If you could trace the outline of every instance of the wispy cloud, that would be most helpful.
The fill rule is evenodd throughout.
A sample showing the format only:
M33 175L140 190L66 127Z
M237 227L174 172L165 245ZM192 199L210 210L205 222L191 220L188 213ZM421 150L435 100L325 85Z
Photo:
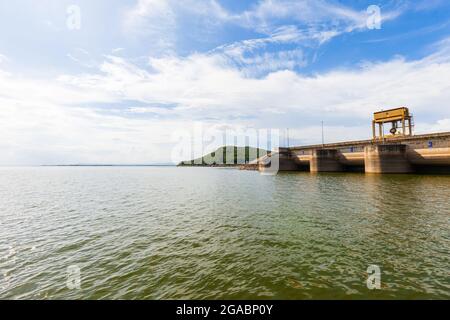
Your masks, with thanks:
M317 0L262 0L253 5L249 9L238 12L232 12L226 9L217 0L201 1L189 0L185 1L163 0L140 0L126 14L125 24L130 32L142 35L146 35L155 46L160 47L159 53L167 55L168 51L175 55L177 44L176 31L183 30L182 17L188 16L197 23L203 25L202 30L212 30L229 26L236 26L252 31L256 36L231 43L221 45L211 50L212 53L221 53L228 58L230 63L234 64L251 76L256 75L260 76L272 71L305 67L313 54L307 54L316 51L320 46L334 38L346 33L367 30L367 23L368 13L364 10L356 10L333 1ZM395 19L403 13L405 6L392 6L392 8L383 8L382 16L382 22ZM188 27L189 31L195 34L196 30ZM198 38L204 38L202 33Z
M152 44L151 48L163 50L172 50L176 40L176 15L169 1L170 0L138 0L136 5L128 10L125 14L123 23L124 31L128 37L137 36L145 36L151 38Z
M271 28L275 24L286 19L300 23L309 24L328 23L336 25L341 23L358 25L363 23L365 19L362 13L341 5L333 4L327 1L319 0L312 1L308 0L292 1L294 0L281 0L277 1L269 0L263 0L250 10L248 10L239 15L240 21L249 27L256 28L263 31Z
M91 56L89 52L84 49L80 48L77 48L70 53L66 54L68 58L77 64L82 67L91 68L96 67L97 63Z
M274 41L295 42L313 40L321 44L341 34L365 29L368 15L366 10L358 11L346 6L333 2L322 0L263 0L254 5L250 9L239 12L231 12L227 10L216 0L202 1L189 0L185 1L165 0L138 0L137 4L125 13L125 24L127 31L143 35L152 35L165 45L169 43L173 45L176 41L174 35L179 23L179 18L185 15L193 15L200 23L204 23L206 28L211 28L213 24L222 26L235 25L252 30L264 36L259 39L247 40L259 44ZM382 21L385 22L397 18L406 9L405 5L382 11ZM250 45L243 42L242 45Z
M447 0L417 0L410 3L410 5L414 10L419 11L423 11L432 10L441 7L445 5L449 5Z

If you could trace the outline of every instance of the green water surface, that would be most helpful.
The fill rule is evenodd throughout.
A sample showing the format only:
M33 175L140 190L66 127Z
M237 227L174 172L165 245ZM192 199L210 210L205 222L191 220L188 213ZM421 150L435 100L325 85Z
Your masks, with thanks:
M406 175L322 174L297 173L262 176L258 172L229 169L157 167L45 167L39 168L0 168L0 298L7 299L376 299L450 299L449 257L450 249L450 176ZM367 289L367 269L372 264L381 268L381 290ZM80 289L68 289L68 269L71 265L80 269Z

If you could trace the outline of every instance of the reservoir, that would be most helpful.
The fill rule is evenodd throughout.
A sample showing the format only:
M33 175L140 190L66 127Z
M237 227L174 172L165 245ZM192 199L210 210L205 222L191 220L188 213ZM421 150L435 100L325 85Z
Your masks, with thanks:
M328 173L290 172L267 177L255 171L241 171L233 169L174 167L25 167L21 168L0 168L0 298L7 299L420 299L450 299L450 175L367 175L359 173ZM381 289L370 290L367 285L368 266L377 265L381 271ZM79 272L79 289L68 286L68 272L75 269Z

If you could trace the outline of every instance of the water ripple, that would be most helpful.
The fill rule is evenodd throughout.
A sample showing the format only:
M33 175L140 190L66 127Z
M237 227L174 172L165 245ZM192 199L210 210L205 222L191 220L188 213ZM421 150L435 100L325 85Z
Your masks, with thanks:
M448 198L450 177L426 176L367 176L359 174L335 174L313 175L305 173L263 176L255 172L189 168L0 168L0 298L13 299L344 299L389 299L450 298L449 271L450 240ZM373 264L379 265L382 271L382 290L371 291L366 288L367 267ZM68 266L79 266L81 273L81 290L66 287Z

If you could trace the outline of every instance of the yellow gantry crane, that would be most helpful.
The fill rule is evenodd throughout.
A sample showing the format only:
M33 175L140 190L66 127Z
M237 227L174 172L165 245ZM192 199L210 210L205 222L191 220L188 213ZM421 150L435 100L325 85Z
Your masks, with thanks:
M373 140L383 140L393 138L409 136L413 136L413 117L411 113L410 115L409 109L405 107L393 109L378 112L374 113L374 118L372 122L373 136ZM391 124L390 135L385 135L385 124ZM377 131L377 125L378 127L378 134Z

